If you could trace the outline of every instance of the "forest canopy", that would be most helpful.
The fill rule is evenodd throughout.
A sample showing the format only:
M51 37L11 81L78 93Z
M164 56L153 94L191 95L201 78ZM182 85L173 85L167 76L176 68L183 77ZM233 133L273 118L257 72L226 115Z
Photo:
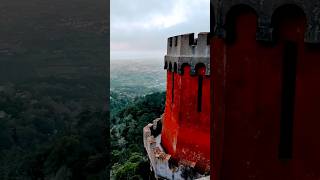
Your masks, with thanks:
M148 179L153 178L150 171L150 166L147 155L143 146L143 135L142 131L143 127L157 118L163 113L165 101L165 93L156 92L145 96L136 98L133 100L128 102L117 98L116 94L112 94L111 99L111 117L110 121L111 147L112 178L117 179Z

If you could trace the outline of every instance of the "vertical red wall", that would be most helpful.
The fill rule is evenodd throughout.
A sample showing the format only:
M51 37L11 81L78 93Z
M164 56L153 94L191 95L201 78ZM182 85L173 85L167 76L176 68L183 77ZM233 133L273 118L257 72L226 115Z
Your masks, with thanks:
M294 135L293 156L294 158L292 162L293 170L293 176L295 179L312 180L320 179L320 168L319 164L320 158L319 151L320 153L320 133L319 129L320 125L320 85L318 82L320 78L320 48L319 44L315 45L304 43L303 34L305 31L306 20L302 18L296 18L289 21L281 27L284 38L297 42L299 48L298 55L297 69L296 86L294 125ZM295 37L294 31L296 33Z
M190 76L190 66L186 65L183 70L185 73L181 74L174 73L174 101L172 104L172 76L172 72L168 73L167 79L167 96L162 134L162 143L164 147L174 158L199 163L208 167L210 163L210 78L204 75L205 71L204 72L205 67L202 67L198 70L202 72L194 76ZM198 77L200 74L203 78L202 91L202 105L201 112L198 112Z
M304 42L305 21L303 17L290 19L283 18L278 28L279 38L274 45L267 45L256 41L256 35L257 17L254 12L246 11L236 16L236 38L234 42L228 43L221 39L215 37L211 42L211 56L213 68L214 88L213 110L214 138L214 166L213 175L214 179L229 180L245 180L249 179L272 180L294 179L299 180L315 180L320 178L319 154L320 150L319 132L320 122L319 106L320 98L320 85L316 83L320 76L320 62L315 59L320 59L319 46L311 47ZM283 57L284 43L288 40L298 45L298 61L297 66L293 142L293 158L287 160L279 159L280 130L282 94Z
M172 118L172 90L171 92L172 86L172 77L174 73L168 70L167 73L167 84L166 99L164 116L162 132L161 142L166 151L170 154L174 154L175 153L177 137L178 133L178 122L176 119Z

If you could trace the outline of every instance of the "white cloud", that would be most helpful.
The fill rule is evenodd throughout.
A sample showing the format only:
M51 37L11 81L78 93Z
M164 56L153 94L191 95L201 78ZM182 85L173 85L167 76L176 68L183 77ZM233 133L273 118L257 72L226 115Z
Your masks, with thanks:
M170 11L158 12L154 13L146 11L145 14L141 13L137 13L139 17L133 19L129 18L127 20L123 20L111 22L111 28L116 29L121 29L125 30L130 29L144 29L161 28L159 29L167 28L186 22L191 15L194 14L193 10L198 11L197 7L202 9L207 5L209 9L209 0L174 0ZM131 16L135 16L133 13L130 17Z
M168 28L181 23L185 22L187 19L187 9L182 6L182 0L177 0L176 3L169 14L158 14L153 17L147 22L145 23L143 27L146 28L153 28L151 27L160 28Z
M210 0L111 0L111 51L118 51L116 52L125 51L165 51L166 39L170 36L183 33L209 31L210 23L209 15L210 17Z

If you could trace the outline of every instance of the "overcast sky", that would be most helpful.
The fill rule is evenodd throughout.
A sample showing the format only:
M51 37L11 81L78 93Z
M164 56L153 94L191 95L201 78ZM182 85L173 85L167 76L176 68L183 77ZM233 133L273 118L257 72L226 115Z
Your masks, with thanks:
M111 60L122 59L136 59L147 58L162 59L166 52L167 38L173 36L186 33L195 32L193 33L204 32L208 32L210 28L210 0L111 0Z

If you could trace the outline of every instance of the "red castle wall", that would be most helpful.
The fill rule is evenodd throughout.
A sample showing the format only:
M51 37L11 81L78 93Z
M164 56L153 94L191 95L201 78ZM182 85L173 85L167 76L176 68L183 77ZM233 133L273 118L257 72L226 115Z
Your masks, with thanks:
M180 160L185 160L208 166L210 165L210 77L205 75L205 67L201 67L197 68L198 72L197 75L190 75L190 65L183 66L183 74L174 73L169 70L167 72L167 89L166 102L162 134L162 144L168 153L172 155L173 158ZM203 76L202 93L202 107L201 112L198 112L198 80L199 76ZM174 99L172 103L172 76L174 76Z
M320 115L319 111L320 105L320 86L318 82L320 77L320 46L309 45L304 42L304 35L306 24L305 16L299 16L299 12L292 13L286 9L279 9L274 16L280 25L276 27L275 31L278 35L276 43L272 45L256 41L257 15L252 11L243 10L236 17L235 26L236 38L234 42L228 43L223 39L215 37L211 40L211 64L213 68L212 82L215 89L213 103L213 127L214 139L213 148L214 158L212 175L217 180L246 180L250 179L267 180L315 180L320 179L320 140ZM281 129L280 125L282 112L283 70L284 46L287 41L297 44L297 57L294 105L292 157L287 159L279 159L279 149Z

